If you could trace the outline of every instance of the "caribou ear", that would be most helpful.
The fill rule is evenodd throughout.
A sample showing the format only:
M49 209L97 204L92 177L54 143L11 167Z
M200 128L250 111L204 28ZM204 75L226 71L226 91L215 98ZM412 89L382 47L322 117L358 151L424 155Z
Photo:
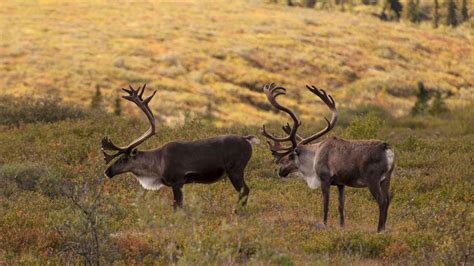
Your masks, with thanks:
M137 148L135 148L131 150L130 155L133 159L137 154L138 151Z

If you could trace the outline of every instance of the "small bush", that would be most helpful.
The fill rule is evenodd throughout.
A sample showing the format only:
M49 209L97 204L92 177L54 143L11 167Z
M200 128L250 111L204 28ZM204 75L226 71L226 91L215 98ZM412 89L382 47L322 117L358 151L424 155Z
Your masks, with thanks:
M385 121L389 121L393 119L393 118L389 111L379 105L370 104L366 105L362 105L357 107L353 109L344 109L339 112L340 113L339 118L337 123L337 127L342 126L340 127L345 127L349 126L354 119L361 116L365 116L370 113L374 114L378 118Z
M48 122L54 122L69 119L76 119L84 117L86 113L81 109L77 107L64 105L61 101L61 99L52 97L35 99L37 98L26 97L0 96L0 125L15 126L25 123Z
M4 180L12 181L16 183L18 187L24 190L29 190L34 191L40 178L46 174L46 170L42 167L26 163L20 163L16 164L7 164L0 166L0 178Z
M102 107L103 101L103 97L101 92L100 87L99 85L96 85L96 92L94 96L92 97L91 104L91 108L94 109L102 109L103 105Z
M410 135L404 141L399 144L400 147L402 147L408 151L420 151L427 148L428 146L428 144L422 140L414 136Z
M356 139L373 139L378 138L380 129L384 122L373 112L367 113L367 115L355 118L346 130L346 135L351 138Z
M296 265L292 262L291 258L290 258L285 255L281 254L276 256L275 256L272 261L275 265L286 266L291 266Z
M449 111L445 104L444 99L439 91L429 90L425 88L423 82L419 82L418 85L417 101L410 111L413 116L426 114L435 115L446 113Z
M381 255L385 251L386 247L390 245L393 241L392 237L387 234L367 234L359 232L352 233L347 233L339 238L336 244L336 248L344 252L359 254L365 257L377 257Z
M411 111L412 115L424 114L428 108L428 102L430 98L429 92L428 91L425 87L423 82L418 82L418 87L417 100Z
M433 102L432 103L429 110L428 109L429 114L434 115L438 115L444 113L446 113L448 110L441 95L442 94L438 92L436 93L435 93Z

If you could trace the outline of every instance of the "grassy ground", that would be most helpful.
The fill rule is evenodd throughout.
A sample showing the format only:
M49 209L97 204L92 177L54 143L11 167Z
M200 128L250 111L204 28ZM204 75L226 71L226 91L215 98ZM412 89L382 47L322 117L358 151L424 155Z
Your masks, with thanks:
M107 180L102 175L104 166L99 149L99 139L106 134L119 144L127 143L132 135L138 135L145 125L141 120L120 118L99 114L89 114L80 119L50 123L23 124L18 127L1 126L0 134L0 263L34 262L39 263L93 262L97 260L103 263L143 263L191 265L210 264L256 264L297 265L334 263L339 264L423 263L427 264L472 262L472 190L474 142L473 105L461 111L455 111L437 118L431 116L392 118L372 111L363 116L356 115L365 108L343 112L348 127L339 126L334 134L354 138L379 138L388 141L396 150L396 168L391 188L394 198L390 209L386 233L376 233L377 207L368 190L348 188L346 198L346 229L338 226L336 189L332 191L328 228L321 225L322 203L320 190L311 190L301 180L277 178L276 170L265 147L256 146L246 173L246 179L251 190L249 204L235 213L237 194L228 180L211 185L188 185L184 187L185 209L173 213L171 189L165 188L158 192L143 190L133 176L126 175ZM187 140L227 133L252 134L258 129L251 127L216 128L208 121L190 120L180 127L170 128L160 125L157 135L144 144L143 148L156 147L174 139Z
M413 104L417 81L424 81L429 89L443 92L450 106L459 106L473 100L474 68L474 49L472 31L443 29L436 30L399 23L384 23L373 17L329 11L322 11L265 4L260 1L193 1L123 2L119 4L103 1L3 1L0 5L0 82L2 93L21 95L58 95L69 101L88 104L97 84L103 88L103 93L111 97L107 103L110 109L121 85L148 83L150 87L159 89L161 101L155 102L153 107L164 121L182 121L187 111L218 117L216 124L223 126L236 122L251 125L259 124L261 120L276 119L278 115L268 111L269 107L260 91L263 84L274 81L292 89L293 99L288 102L309 119L322 107L310 105L314 100L303 93L305 83L312 83L330 91L338 100L340 106L353 107L366 102L378 103L398 115L405 114Z

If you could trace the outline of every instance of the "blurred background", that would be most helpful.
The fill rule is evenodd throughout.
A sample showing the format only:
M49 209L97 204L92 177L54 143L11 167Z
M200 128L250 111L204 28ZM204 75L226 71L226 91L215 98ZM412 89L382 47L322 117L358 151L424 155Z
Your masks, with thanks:
M462 106L474 99L474 67L473 20L470 16L473 3L467 0L399 0L201 1L5 1L1 3L0 80L2 94L39 97L52 96L83 106L90 106L95 93L101 93L99 106L112 112L122 86L146 84L160 93L152 105L159 119L172 124L183 120L186 114L213 117L218 125L238 122L250 125L258 124L263 120L278 119L260 90L265 83L275 82L289 89L288 104L302 114L304 119L313 119L324 107L306 93L305 84L313 84L330 92L337 100L338 106L351 108L367 103L381 105L396 116L407 114L414 105L421 84L433 98L438 97L450 107Z

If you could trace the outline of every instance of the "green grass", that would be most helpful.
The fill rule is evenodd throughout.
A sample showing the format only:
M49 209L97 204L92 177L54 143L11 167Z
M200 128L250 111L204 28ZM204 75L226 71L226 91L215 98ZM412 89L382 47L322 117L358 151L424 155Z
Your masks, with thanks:
M246 172L246 179L251 190L248 207L236 208L237 194L228 180L209 185L188 185L184 187L185 208L173 212L171 190L165 187L159 192L145 191L130 174L108 180L103 177L104 164L99 150L101 137L107 135L122 145L146 128L144 121L91 113L80 119L47 123L21 124L17 127L1 126L0 135L0 263L77 263L97 259L103 263L208 264L272 264L281 265L324 264L436 263L457 264L466 260L472 262L472 257L467 257L472 236L472 158L474 143L473 106L438 117L427 116L395 118L371 115L375 112L384 113L381 107L365 107L350 111L341 110L348 122L347 127L339 126L334 134L363 138L374 136L388 141L396 150L396 168L391 188L394 198L390 208L386 233L376 233L377 207L368 190L348 188L346 198L346 229L338 228L336 190L332 191L328 227L321 226L322 203L320 190L311 190L300 180L278 178L268 150L263 146L254 146L254 154ZM157 147L173 139L190 140L228 133L255 134L257 128L237 125L217 128L210 121L189 119L184 125L172 128L160 125L156 136L144 144L142 148ZM317 129L323 124L315 123L310 126Z

